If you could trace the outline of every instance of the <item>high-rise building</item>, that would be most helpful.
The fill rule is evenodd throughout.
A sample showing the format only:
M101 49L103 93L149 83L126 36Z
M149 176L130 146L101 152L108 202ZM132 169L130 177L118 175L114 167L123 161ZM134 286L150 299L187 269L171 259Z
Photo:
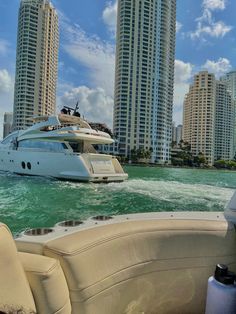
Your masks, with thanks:
M9 135L12 131L13 117L13 113L8 113L7 111L4 115L3 130L3 138L4 138Z
M216 81L216 99L215 122L215 160L232 160L234 156L234 134L235 112L235 106L233 98L231 93L228 89L226 84L224 82Z
M227 84L228 91L229 90L231 93L234 101L235 111L235 115L234 132L234 155L236 155L236 71L231 71L224 76L219 79Z
M214 153L215 145L214 147L215 127L215 99L216 95L215 80L215 76L211 74L206 71L203 71L194 76L194 84L190 86L189 92L186 96L184 102L184 106L183 139L191 145L191 149L194 155L196 156L200 153L204 154L209 165L212 165L214 162Z
M115 95L114 120L114 133L120 144L119 151L121 155L129 157L133 149L152 150L152 162L161 163L165 163L170 161L170 149L172 138L172 118L173 96L174 70L175 48L176 6L176 0L144 0L140 1L134 0L118 0L118 7L117 41L116 60Z
M228 73L224 76L219 79L227 84L227 88L231 91L233 99L236 100L236 71L232 71Z
M21 0L19 12L18 24L17 48L14 104L14 129L24 129L32 124L30 118L34 115L49 115L55 113L56 107L56 91L58 63L59 30L58 23L58 17L55 9L52 5L49 0Z
M177 144L179 144L183 137L183 133L182 135L183 131L183 126L182 125L178 125L176 128L176 140Z
M206 71L202 71L195 75L194 82L190 87L189 92L185 97L184 104L183 140L189 143L194 156L196 156L201 153L204 154L209 165L213 165L215 160L221 159L228 160L233 159L233 135L234 113L234 103L230 92L228 91L225 83L216 80L214 74L211 74Z
M178 125L176 128L174 121L172 124L172 142L176 142L174 143L179 144L182 139L182 131L183 127L182 125Z

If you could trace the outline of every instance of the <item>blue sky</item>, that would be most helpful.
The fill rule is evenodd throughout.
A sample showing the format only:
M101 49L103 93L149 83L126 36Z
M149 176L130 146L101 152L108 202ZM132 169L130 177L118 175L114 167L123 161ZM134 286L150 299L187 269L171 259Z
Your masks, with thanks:
M98 0L52 0L53 4L57 8L60 20L60 41L59 64L58 93L57 100L58 108L64 104L74 105L79 99L82 113L90 120L103 121L112 127L114 78L115 42L116 8L116 1ZM207 69L219 76L236 68L236 27L235 22L236 0L177 0L177 19L175 85L174 110L174 120L179 124L182 120L182 106L184 94L188 91L188 87L194 74L200 70ZM15 57L17 26L17 17L20 0L0 0L0 138L2 131L2 116L5 111L12 111L14 86Z

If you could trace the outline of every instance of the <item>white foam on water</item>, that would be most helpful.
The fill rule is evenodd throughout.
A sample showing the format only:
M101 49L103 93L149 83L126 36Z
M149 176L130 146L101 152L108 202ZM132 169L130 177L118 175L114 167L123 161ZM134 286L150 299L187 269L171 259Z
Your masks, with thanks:
M201 204L210 208L212 204L217 204L224 207L231 198L235 190L229 188L225 188L217 186L204 185L200 184L190 184L182 183L175 181L164 181L140 180L136 180L129 180L119 184L109 184L107 188L116 191L123 191L126 193L135 193L141 195L147 196L153 199L161 201L170 202L178 204L195 204L201 206Z

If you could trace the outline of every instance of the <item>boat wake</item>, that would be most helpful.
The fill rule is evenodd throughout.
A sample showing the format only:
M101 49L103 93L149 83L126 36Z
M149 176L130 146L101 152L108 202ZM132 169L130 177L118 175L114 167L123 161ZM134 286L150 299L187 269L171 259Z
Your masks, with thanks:
M116 191L122 191L125 193L130 193L142 196L145 198L147 197L153 200L163 203L171 203L176 204L178 208L181 206L185 209L189 205L188 211L192 209L201 211L202 210L216 210L223 209L224 207L231 198L234 192L234 189L216 186L205 185L199 184L190 184L182 183L175 181L130 180L129 180L120 184L110 184L107 188Z
M200 182L180 182L176 180L168 180L162 179L158 180L152 179L134 178L121 183L97 184L88 184L76 182L52 180L46 178L34 177L26 177L22 178L18 176L8 175L0 176L0 220L11 226L11 229L15 232L23 231L26 227L51 226L59 221L75 219L83 219L100 214L103 215L114 215L147 212L180 211L222 211L234 193L233 187L236 183L234 178L225 179L217 178L212 185L203 184Z

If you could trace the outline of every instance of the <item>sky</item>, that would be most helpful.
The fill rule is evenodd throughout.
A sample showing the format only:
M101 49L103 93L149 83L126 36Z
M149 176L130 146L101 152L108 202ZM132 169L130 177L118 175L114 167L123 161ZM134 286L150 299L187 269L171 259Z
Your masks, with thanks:
M93 121L105 122L112 128L114 86L116 18L117 6L116 0L51 0L58 12L60 27L59 69L58 78L57 101L58 110L64 105L74 106L76 102L80 101L80 111L88 120ZM177 18L175 76L174 111L173 120L178 124L182 122L182 114L183 100L195 73L201 70L207 70L213 73L218 77L236 68L236 27L235 22L236 0L177 0ZM13 108L14 82L16 52L17 18L20 0L0 0L0 139L2 135L3 112L12 112Z

